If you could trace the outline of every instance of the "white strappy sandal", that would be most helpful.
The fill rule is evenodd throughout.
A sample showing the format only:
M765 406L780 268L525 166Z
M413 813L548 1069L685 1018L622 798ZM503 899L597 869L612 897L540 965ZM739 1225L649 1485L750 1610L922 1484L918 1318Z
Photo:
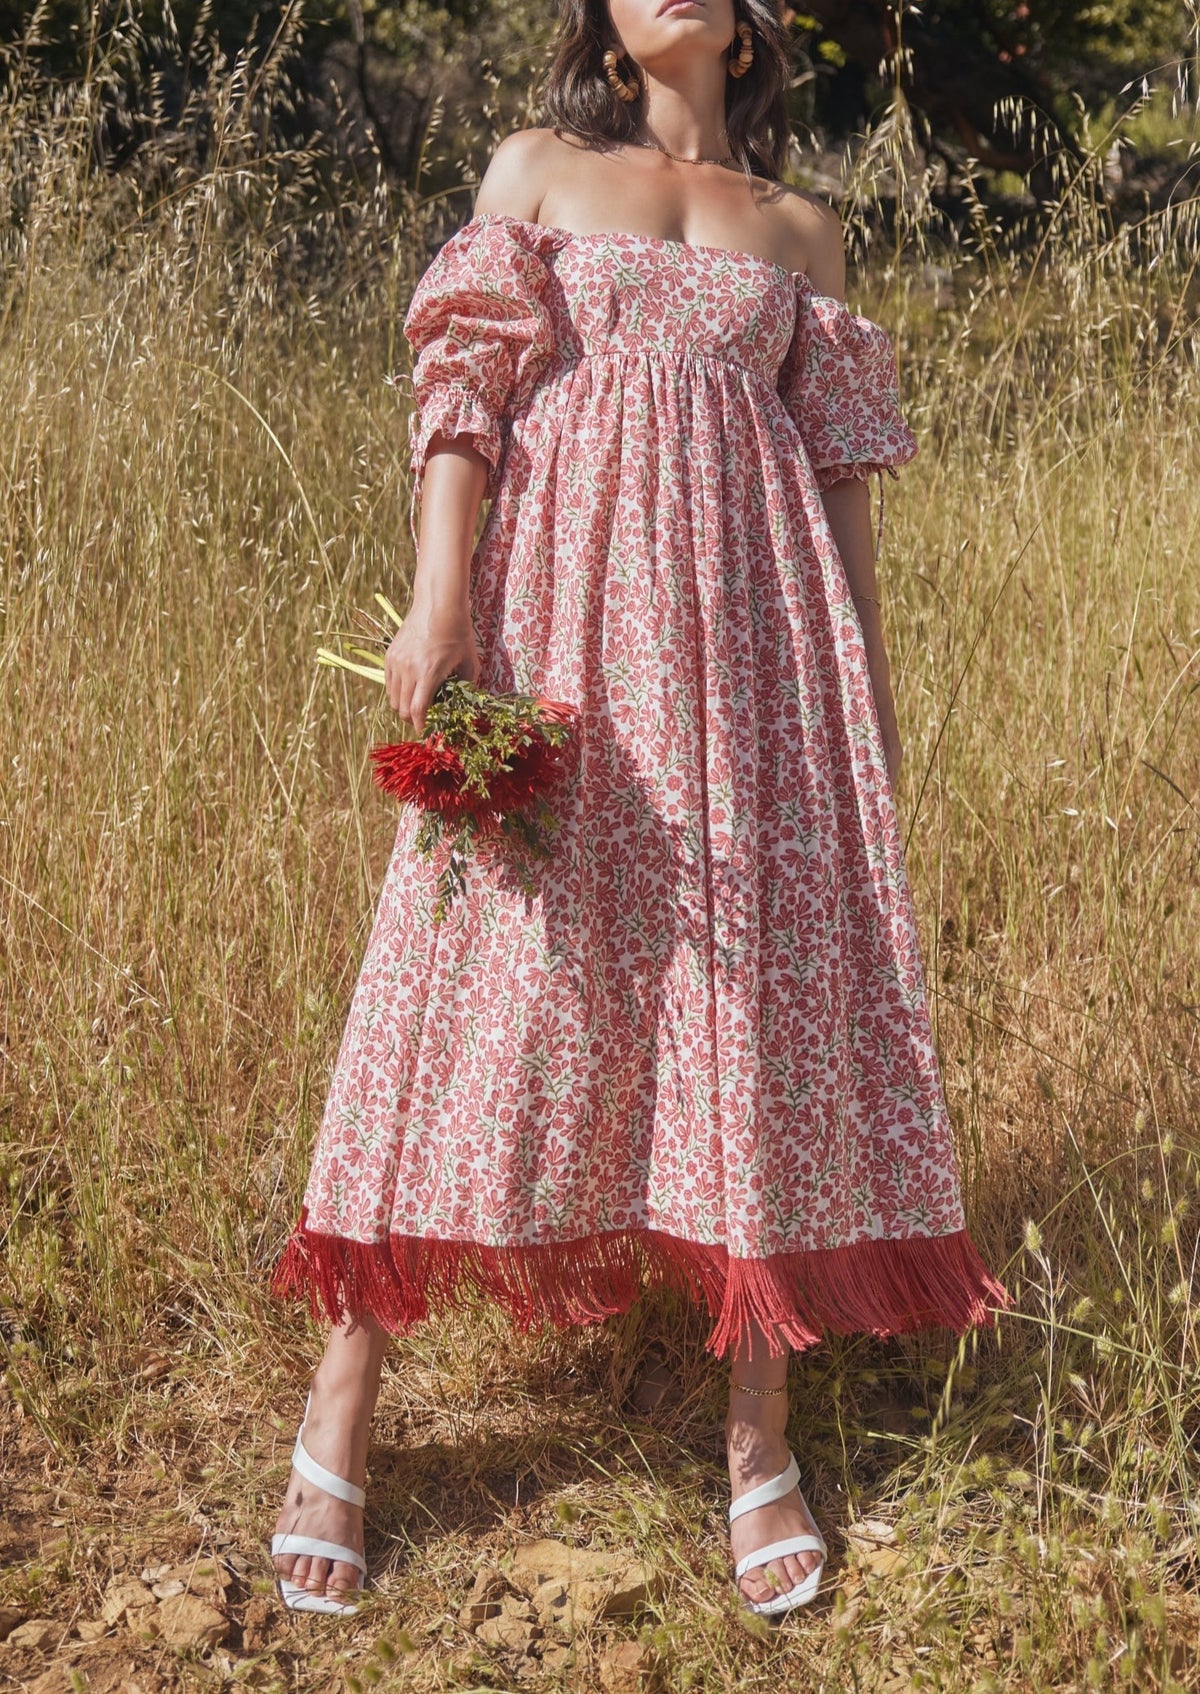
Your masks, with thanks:
M815 1597L824 1568L828 1548L820 1535L800 1534L768 1544L737 1561L734 1573L735 1584L750 1569L764 1566L775 1558L810 1550L821 1553L821 1562L792 1589L761 1602L752 1601L739 1591L743 1604L754 1613L779 1614L806 1605ZM730 1524L744 1513L783 1497L799 1484L799 1468L794 1455L789 1452L788 1466L782 1473L742 1495L729 1506ZM801 1500L808 1509L802 1493Z
M305 1419L298 1432L291 1460L295 1469L307 1480L334 1497L361 1508L365 1507L365 1490L332 1473L312 1459L303 1445L302 1438L309 1409L306 1402ZM271 1555L304 1555L352 1564L358 1569L365 1582L367 1567L364 1557L353 1549L317 1538L302 1535L277 1533L271 1539ZM283 1601L290 1610L352 1616L360 1609L361 1601L308 1591L305 1587L277 1574L276 1580Z

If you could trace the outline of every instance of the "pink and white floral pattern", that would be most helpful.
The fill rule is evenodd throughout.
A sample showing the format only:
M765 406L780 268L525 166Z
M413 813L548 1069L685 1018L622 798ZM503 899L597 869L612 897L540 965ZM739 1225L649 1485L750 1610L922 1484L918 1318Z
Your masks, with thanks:
M364 1306L400 1332L441 1303L474 1290L501 1301L519 1323L596 1321L660 1278L706 1298L716 1323L706 1345L727 1352L752 1314L800 1348L828 1329L893 1331L987 1322L1007 1294L983 1266L965 1230L952 1130L939 1077L897 820L859 621L819 492L840 478L894 470L917 451L897 401L893 348L884 330L775 264L746 254L625 233L581 235L500 214L478 214L440 249L411 299L414 513L433 432L470 436L488 460L491 506L471 564L472 604L486 688L516 688L575 703L582 713L575 758L550 798L560 822L534 897L524 895L498 849L478 857L445 924L430 922L437 870L411 851L416 817L403 813L326 1104L301 1217L276 1278L332 1317Z

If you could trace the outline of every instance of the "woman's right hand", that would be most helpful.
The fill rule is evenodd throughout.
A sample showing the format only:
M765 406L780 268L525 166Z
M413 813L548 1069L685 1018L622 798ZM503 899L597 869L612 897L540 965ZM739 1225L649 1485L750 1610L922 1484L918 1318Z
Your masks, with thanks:
M426 711L440 683L452 674L471 683L478 677L481 662L468 606L452 607L415 601L388 648L385 660L385 686L389 702L401 718L411 723L419 735L424 735Z

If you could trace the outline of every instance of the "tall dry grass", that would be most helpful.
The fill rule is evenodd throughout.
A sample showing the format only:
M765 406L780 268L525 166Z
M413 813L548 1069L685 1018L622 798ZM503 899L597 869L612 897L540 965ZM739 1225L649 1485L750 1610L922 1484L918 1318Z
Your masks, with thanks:
M976 1239L1018 1301L992 1336L837 1342L793 1364L793 1441L834 1548L835 1602L777 1642L743 1625L724 1577L723 1374L701 1353L698 1316L655 1301L596 1332L516 1338L483 1310L398 1343L387 1371L369 1546L387 1600L355 1633L247 1628L227 1663L155 1663L184 1687L229 1677L281 1688L515 1686L450 1620L476 1565L522 1530L628 1543L668 1572L670 1588L641 1634L663 1688L1003 1689L1200 1687L1196 1624L1200 930L1200 457L1195 202L1115 228L1102 199L1103 136L1065 177L1033 245L1006 240L977 200L964 233L940 229L900 105L856 158L846 212L865 258L854 296L895 332L921 457L891 497L881 578L906 752L899 795L937 1035ZM387 722L367 690L316 669L314 650L381 586L402 605L409 568L406 421L383 377L404 359L397 331L438 205L373 189L331 204L315 154L263 150L261 117L287 92L234 65L210 87L204 157L158 153L153 172L114 180L93 162L97 84L48 109L18 76L0 109L0 522L2 526L0 900L4 961L0 1083L5 1387L0 1442L10 1480L0 1598L59 1617L92 1616L108 1576L187 1536L243 1552L247 1593L267 1585L262 1553L315 1335L267 1300L266 1276L290 1223L394 825L367 778L366 747ZM648 1344L668 1357L679 1392L645 1416L629 1400ZM892 1526L887 1559L841 1547L837 1530L865 1515ZM598 1687L599 1635L568 1669L520 1685ZM887 235L869 214L897 179L903 188Z

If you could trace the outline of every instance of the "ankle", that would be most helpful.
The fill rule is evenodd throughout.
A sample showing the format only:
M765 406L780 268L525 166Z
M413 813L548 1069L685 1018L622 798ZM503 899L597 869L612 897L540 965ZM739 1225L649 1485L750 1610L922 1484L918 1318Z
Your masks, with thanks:
M363 1374L341 1370L333 1371L321 1364L312 1377L309 1419L314 1423L335 1420L339 1422L356 1421L373 1413L377 1389Z
M740 1470L762 1463L765 1457L779 1454L788 1445L785 1420L775 1420L765 1423L727 1418L725 1428L727 1457L730 1465Z
M349 1480L361 1486L365 1472L375 1396L364 1395L362 1384L320 1382L314 1376L312 1396L303 1422L303 1443L313 1460Z
M727 1433L735 1428L747 1428L766 1433L773 1430L784 1431L788 1418L788 1397L785 1384L781 1385L782 1391L777 1393L751 1394L738 1385L743 1381L740 1377L731 1381L725 1420Z
M783 1411L764 1414L757 1410L743 1415L731 1408L726 1416L724 1432L729 1463L740 1467L761 1462L764 1455L778 1454L787 1443L787 1412Z
M312 1409L314 1419L357 1422L370 1421L379 1393L382 1361L361 1347L351 1348L343 1346L329 1347L315 1370L311 1383Z

